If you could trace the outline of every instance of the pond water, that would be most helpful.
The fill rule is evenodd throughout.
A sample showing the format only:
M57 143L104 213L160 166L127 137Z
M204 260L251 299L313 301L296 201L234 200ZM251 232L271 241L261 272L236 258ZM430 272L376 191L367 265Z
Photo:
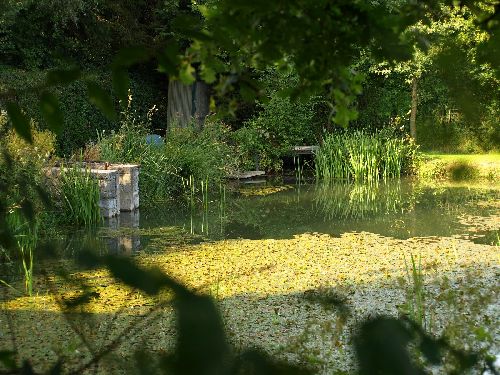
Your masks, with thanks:
M262 180L251 183L216 188L217 193L206 199L194 195L191 204L186 200L161 204L151 207L143 207L135 213L122 213L119 217L106 221L98 231L99 246L103 252L130 254L140 252L158 252L169 246L180 244L236 238L255 239L286 239L302 233L315 232L338 236L346 232L369 232L401 239L427 236L455 236L486 244L496 244L499 240L500 191L497 187L429 186L406 180L394 181L372 185L338 184L330 185L283 183ZM81 231L69 234L70 245L66 245L67 250L86 242L85 238L95 240L96 233Z

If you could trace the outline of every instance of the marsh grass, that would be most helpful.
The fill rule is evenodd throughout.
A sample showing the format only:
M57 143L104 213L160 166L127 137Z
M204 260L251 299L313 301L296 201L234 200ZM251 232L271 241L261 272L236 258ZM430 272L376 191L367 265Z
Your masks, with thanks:
M60 197L63 203L62 206L65 218L69 222L73 224L82 225L87 227L99 224L102 220L99 207L100 193L98 182L91 174L89 170L75 165L71 167L62 167L60 177Z
M350 133L326 135L320 148L315 155L315 166L316 178L323 181L346 180L360 182L373 182L383 179L398 177L405 172L405 165L411 164L411 160L415 155L415 146L406 140L389 136L384 133L370 134L360 131Z
M18 207L12 209L7 217L7 223L15 238L15 246L17 249L22 271L24 277L25 291L27 295L32 296L33 294L33 281L34 259L34 252L38 242L38 229L39 225L37 220L29 221L23 216ZM4 280L4 284L9 286Z
M410 291L407 295L404 307L405 312L411 320L427 331L431 329L432 323L427 313L425 293L424 276L422 269L421 256L417 258L412 253L408 262L405 255L404 258L407 281L410 286Z

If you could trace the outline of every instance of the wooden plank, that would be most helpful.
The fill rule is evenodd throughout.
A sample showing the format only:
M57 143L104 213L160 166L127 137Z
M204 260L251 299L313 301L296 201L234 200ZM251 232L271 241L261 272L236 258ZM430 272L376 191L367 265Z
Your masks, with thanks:
M294 154L311 155L315 153L319 148L319 146L315 145L308 145L304 146L294 146L292 149L292 150Z
M233 179L246 179L255 177L265 175L265 172L263 171L247 171L243 172L228 176L228 178Z

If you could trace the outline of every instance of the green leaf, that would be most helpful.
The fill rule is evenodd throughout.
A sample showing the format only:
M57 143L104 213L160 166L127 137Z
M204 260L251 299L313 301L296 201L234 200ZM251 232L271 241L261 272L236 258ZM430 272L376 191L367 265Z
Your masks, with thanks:
M145 47L139 46L129 47L120 50L116 55L113 62L113 67L129 67L136 64L146 61L151 57L151 51Z
M49 126L50 130L54 131L56 134L60 134L62 132L64 124L64 119L63 114L60 108L59 102L56 96L52 93L46 91L41 94L40 99L40 109L43 116Z
M191 64L187 62L183 62L180 68L179 75L180 80L181 80L183 84L189 85L195 82L195 70Z
M116 114L111 96L101 87L97 84L91 81L87 81L87 89L89 97L89 101L102 111L107 118L112 121L116 120L117 116Z
M30 122L28 118L22 111L18 104L13 102L8 102L6 105L7 113L12 123L13 127L17 134L30 143L33 141L31 131Z
M130 86L130 81L128 73L125 69L115 68L112 72L113 89L116 95L122 103L126 103L128 91Z
M8 351L2 350L4 351L0 351L0 363L2 363L6 368L14 370L16 368L15 357L16 353L13 351Z
M76 68L70 69L58 69L48 72L46 79L46 84L49 86L62 85L66 85L71 83L75 81L81 77L81 73L80 69Z
M173 41L168 41L166 47L160 51L157 56L158 62L158 72L165 73L171 75L175 75L179 72L177 70L177 66L179 63L179 56L180 52L177 43Z
M210 67L205 64L202 64L201 66L201 70L200 74L202 79L207 83L210 84L216 81L216 74L214 70Z

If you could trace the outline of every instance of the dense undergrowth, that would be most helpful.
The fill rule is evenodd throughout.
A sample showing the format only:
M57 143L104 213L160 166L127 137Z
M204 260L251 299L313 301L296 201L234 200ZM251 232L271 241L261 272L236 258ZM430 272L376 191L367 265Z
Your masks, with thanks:
M202 181L207 182L214 186L218 186L223 179L237 167L233 149L229 144L229 129L220 122L208 120L201 131L193 127L185 128L178 128L174 127L167 132L166 137L157 143L148 141L149 118L142 122L129 112L124 110L121 129L110 134L102 133L96 143L88 145L85 154L86 159L124 163L135 163L140 165L140 173L139 186L141 194L141 202L146 205L159 201L169 200L186 194L185 181L192 179L198 184Z

